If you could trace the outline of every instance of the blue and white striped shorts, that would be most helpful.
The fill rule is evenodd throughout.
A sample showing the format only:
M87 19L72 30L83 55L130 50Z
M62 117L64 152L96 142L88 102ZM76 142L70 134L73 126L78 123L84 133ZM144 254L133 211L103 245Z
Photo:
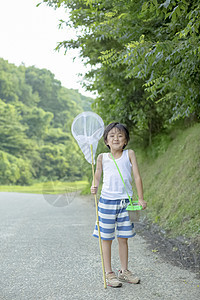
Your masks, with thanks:
M134 236L135 236L134 223L131 223L131 222L129 218L128 212L126 208L129 202L129 199L121 199L113 200L103 199L101 196L99 202L98 206L99 222L100 231L102 240L111 240L115 239L115 228L117 237L122 238L130 238ZM97 221L95 227L93 234L93 236L98 237L98 234Z

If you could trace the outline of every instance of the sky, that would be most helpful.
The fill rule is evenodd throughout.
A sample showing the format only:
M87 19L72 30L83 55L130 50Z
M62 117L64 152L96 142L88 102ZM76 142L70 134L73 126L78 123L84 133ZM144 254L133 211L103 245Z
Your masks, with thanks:
M72 38L76 38L74 30L65 28L61 29L58 28L59 20L62 19L67 20L67 14L63 7L55 10L42 3L39 7L35 6L42 1L39 0L6 0L1 1L0 10L0 57L18 66L23 63L27 66L34 66L41 69L44 68L49 70L54 74L56 79L60 80L62 85L67 88L77 89L82 94L86 96L94 97L96 96L86 91L81 85L82 78L78 76L78 72L84 74L87 70L80 58L78 58L78 50L69 50L71 51L64 56L64 49L59 52L54 50L58 42ZM76 57L75 61L72 60L75 55Z

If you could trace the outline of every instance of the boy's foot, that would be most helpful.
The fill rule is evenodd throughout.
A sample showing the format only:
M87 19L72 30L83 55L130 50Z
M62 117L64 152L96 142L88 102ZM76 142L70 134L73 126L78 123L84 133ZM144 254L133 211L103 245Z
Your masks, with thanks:
M131 273L132 272L128 270L124 270L123 272L120 270L119 269L118 275L118 279L121 281L130 283L134 284L138 284L140 281L140 279L136 276Z
M107 273L106 276L106 282L108 286L113 287L115 288L123 286L122 285L122 284L118 279L114 272L109 272L111 273Z

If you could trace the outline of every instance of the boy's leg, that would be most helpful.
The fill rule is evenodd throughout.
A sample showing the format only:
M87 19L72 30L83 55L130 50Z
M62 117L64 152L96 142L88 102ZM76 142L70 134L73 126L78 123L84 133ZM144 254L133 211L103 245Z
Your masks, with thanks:
M104 264L106 275L106 279L107 285L112 287L117 288L122 286L122 284L116 276L114 272L112 271L111 262L111 250L112 240L102 240L102 248L103 252Z
M120 238L118 237L119 252L119 256L121 264L121 270L123 271L128 269L128 238Z
M103 256L104 260L105 272L107 273L112 272L111 261L111 250L112 240L102 240L102 244Z
M118 238L119 248L119 254L121 265L121 269L118 274L118 277L120 281L123 281L131 283L136 284L140 282L140 279L136 276L131 273L128 269L128 238Z

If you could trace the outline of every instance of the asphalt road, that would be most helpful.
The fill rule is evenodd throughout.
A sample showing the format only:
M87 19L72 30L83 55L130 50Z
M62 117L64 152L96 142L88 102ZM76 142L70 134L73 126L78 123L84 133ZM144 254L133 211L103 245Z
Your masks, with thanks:
M73 194L61 197L57 196L47 196L32 194L6 193L0 193L0 300L63 300L67 299L84 300L116 299L153 300L195 300L200 299L200 283L195 274L172 265L162 260L158 253L149 248L144 239L138 235L129 241L129 268L142 278L139 285L124 283L122 288L114 289L109 287L104 290L98 240L92 236L95 220L95 208L93 198ZM117 241L114 240L112 252L113 258L112 262L115 272L119 267Z

